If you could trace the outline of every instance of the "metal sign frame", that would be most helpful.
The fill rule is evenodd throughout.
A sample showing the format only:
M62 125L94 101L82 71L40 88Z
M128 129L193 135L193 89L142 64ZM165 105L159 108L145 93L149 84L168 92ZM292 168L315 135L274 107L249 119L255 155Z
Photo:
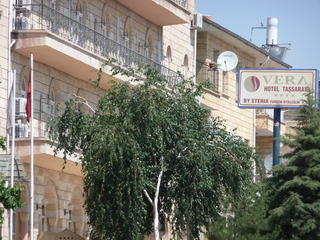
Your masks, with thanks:
M303 103L303 101L306 97L305 93L307 93L309 87L314 94L315 99L318 99L318 91L319 87L318 70L314 69L238 69L238 108L245 108L300 108Z

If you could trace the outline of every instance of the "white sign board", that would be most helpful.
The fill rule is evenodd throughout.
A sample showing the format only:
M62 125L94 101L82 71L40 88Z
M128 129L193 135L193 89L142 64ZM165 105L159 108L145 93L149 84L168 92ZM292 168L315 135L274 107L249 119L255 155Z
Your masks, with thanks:
M238 106L241 108L297 108L304 104L302 100L306 98L305 92L307 93L309 87L314 93L317 97L318 89L317 75L318 71L313 69L309 70L278 69L263 70L259 69L240 69L238 73L238 81L239 85L238 98Z

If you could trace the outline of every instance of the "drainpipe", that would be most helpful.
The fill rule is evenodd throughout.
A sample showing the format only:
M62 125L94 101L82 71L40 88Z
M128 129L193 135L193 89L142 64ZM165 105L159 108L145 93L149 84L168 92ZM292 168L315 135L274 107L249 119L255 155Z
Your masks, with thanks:
M193 66L194 64L193 69L193 73L194 77L193 78L194 80L194 84L196 84L196 64L197 48L197 30L198 29L194 28L194 53ZM199 96L197 96L197 100L199 105L201 104L201 97Z
M13 4L13 0L9 0L8 24L8 61L7 82L7 97L8 95L7 101L9 101L9 97L11 88L11 84L15 84L15 82L13 82L12 70L11 61L11 49L14 43L15 42L11 42L12 22ZM15 126L13 124L11 132L12 134L11 140L12 138L12 144L10 149L11 151L11 174L10 183L12 188L14 185L14 178L13 174L14 170L13 168L14 156L14 146L15 142L14 134L15 134L14 130ZM10 209L9 214L9 240L13 240L13 211L14 210ZM9 136L7 133L7 146L9 146ZM11 113L15 115L15 112ZM15 86L13 88L15 91Z
M11 77L10 79L11 73L11 38L12 22L11 17L12 19L12 0L9 0L9 4L8 19L8 61L7 78L7 100L9 100L10 89L11 81L10 83ZM9 146L9 138L8 133L7 136L7 146ZM9 147L7 149L7 154L9 154Z

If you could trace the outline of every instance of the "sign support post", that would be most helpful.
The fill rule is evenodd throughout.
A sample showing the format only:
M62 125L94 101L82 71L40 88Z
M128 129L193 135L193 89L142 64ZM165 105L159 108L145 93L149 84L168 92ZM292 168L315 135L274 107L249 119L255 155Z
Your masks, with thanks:
M274 118L273 137L273 166L280 164L280 134L281 116L281 108L274 108Z
M300 108L304 104L304 100L309 89L312 90L315 99L318 99L319 79L318 80L319 72L315 69L238 69L238 108L253 108L272 109L274 110L273 131L273 154L272 165L274 166L280 164L280 136L281 114L281 109L293 109Z

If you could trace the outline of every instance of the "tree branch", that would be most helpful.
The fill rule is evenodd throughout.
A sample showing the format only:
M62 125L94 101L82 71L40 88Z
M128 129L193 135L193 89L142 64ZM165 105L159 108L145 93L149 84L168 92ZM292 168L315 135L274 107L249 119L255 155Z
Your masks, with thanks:
M71 94L76 98L81 100L77 101L78 103L82 103L86 105L92 112L94 112L93 108L90 106L85 98L78 96L74 94Z
M159 173L158 179L156 191L155 196L155 203L158 198L160 190L160 186L163 173L163 170L161 170L160 175Z
M241 162L241 161L235 154L230 151L228 151L225 149L221 147L217 146L216 146L213 144L210 143L207 145L215 147L222 151L223 151L228 154L236 160L237 162Z
M151 204L153 207L154 205L154 204L152 200L146 190L144 188L143 192L145 196L146 196L148 200Z

